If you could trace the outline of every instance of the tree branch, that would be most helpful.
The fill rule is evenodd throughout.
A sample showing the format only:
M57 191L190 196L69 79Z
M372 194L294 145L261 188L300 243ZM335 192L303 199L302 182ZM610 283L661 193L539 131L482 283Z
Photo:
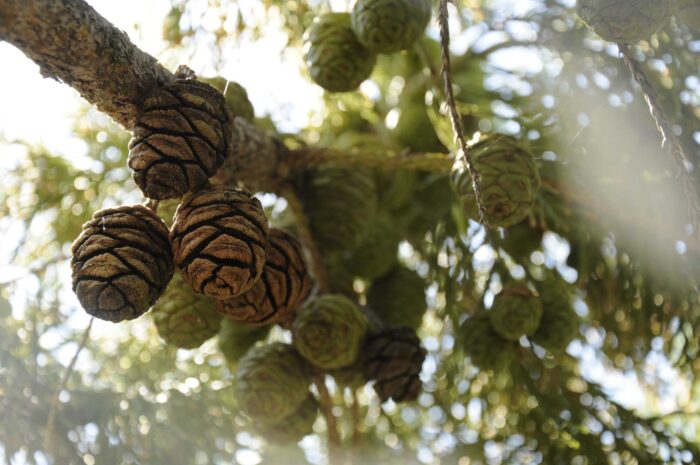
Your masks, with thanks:
M338 166L359 166L391 170L401 169L410 170L419 170L446 173L450 171L453 161L449 154L441 153L417 153L397 154L385 151L368 152L364 151L340 151L329 148L304 147L290 152L289 158L292 170L300 169L327 164Z

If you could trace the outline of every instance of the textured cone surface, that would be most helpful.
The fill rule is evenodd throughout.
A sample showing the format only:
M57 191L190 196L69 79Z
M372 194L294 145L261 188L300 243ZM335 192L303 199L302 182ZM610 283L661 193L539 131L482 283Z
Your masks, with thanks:
M540 298L543 309L543 315L539 327L532 337L533 341L553 353L563 352L578 333L580 321L572 305L572 297L566 284L552 280L544 282L540 289Z
M85 224L82 233L72 245L72 271L73 289L84 309L90 314L101 319L116 322L137 318L147 311L163 293L173 275L173 259L166 226L152 211L142 206L126 206L100 211L94 214L93 219Z
M230 143L233 125L232 116L221 93L209 85L192 80L178 80L174 83L161 87L149 96L143 104L129 147L130 151L128 163L133 172L135 182L147 197L160 200L179 197L204 185L222 165Z
M390 272L373 282L367 296L367 305L388 325L405 326L415 330L420 326L427 308L424 291L426 283L416 272L402 266L395 266Z
M161 298L150 312L160 337L168 344L187 349L197 348L217 334L220 329L222 316L214 311L212 301L205 297L194 293L190 287L182 280L180 276L176 275Z
M349 271L342 258L338 256L331 256L329 257L324 257L324 263L326 271L326 277L329 289L333 293L346 295L354 298L356 294L354 287L355 276Z
M309 369L303 359L292 346L281 343L273 343L252 348L240 361L235 374L234 391L238 406L243 413L253 419L269 423L283 420L293 414L302 404L308 396L308 388L311 382Z
M673 13L679 21L685 24L695 30L700 30L700 2L697 0L672 0L671 4Z
M372 280L387 273L397 261L397 251L401 236L397 226L386 213L380 212L370 222L365 239L349 255L345 261L347 268L353 275Z
M431 17L431 0L357 0L352 12L352 28L358 39L367 49L379 53L390 53L410 48L417 39L421 37Z
M376 57L373 53L364 48L358 41L351 28L350 13L332 13L323 15L314 22L307 32L305 39L305 60L312 79L319 85L330 92L342 92L356 90L362 82L369 77L375 65Z
M366 234L370 221L377 208L376 184L370 170L354 168L329 168L318 169L310 173L303 190L302 197L305 211L308 217L313 235L322 251L326 253L331 253L351 250L359 244Z
M227 319L223 319L221 323L221 330L219 334L218 346L228 362L235 366L241 358L258 342L266 338L270 331L271 326L258 327L240 323Z
M523 221L532 210L541 181L532 154L519 147L516 140L508 136L498 135L485 138L472 147L472 160L481 179L481 191L487 219L492 227L508 227ZM478 215L471 177L461 158L455 162L452 173L452 187L461 200L471 218L477 219Z
M222 187L214 187L188 196L178 208L173 226L170 233L176 264L181 271L184 279L196 292L220 299L231 298L249 290L262 275L268 243L269 227L260 202L246 191Z
M426 106L422 103L409 102L400 108L400 113L397 124L393 132L395 139L403 146L417 152L443 152L445 148L436 134L427 112Z
M229 109L234 117L241 117L249 121L253 121L255 117L254 107L250 101L246 89L236 82L219 77L212 78L203 78L202 81L210 85L223 94Z
M330 371L329 373L340 387L347 387L351 389L356 389L364 385L369 381L366 377L362 366L360 363L356 363L350 366Z
M314 365L324 369L335 369L345 367L354 363L357 359L368 329L368 322L366 317L355 303L345 296L328 294L318 297L310 301L299 311L292 328L295 346L301 355Z
M310 394L297 410L288 417L276 423L268 425L263 425L258 428L260 435L270 442L278 444L287 444L299 442L306 436L313 433L313 426L319 413L319 402Z
M396 402L408 402L416 400L423 386L419 377L427 352L422 348L420 340L413 329L402 327L385 329L370 336L363 350L365 375L368 379L375 380L374 388L378 396L383 402L391 398Z
M494 330L490 320L489 312L478 312L476 315L464 321L460 327L459 332L459 338L465 354L469 356L473 365L483 370L490 370L499 371L505 369L514 360L515 346L513 342L505 340Z
M311 278L304 261L301 244L291 235L280 229L271 229L269 239L269 245L264 269L261 277L250 290L238 297L217 302L216 307L217 311L233 320L258 325L266 325L288 321L293 318L294 314L310 293L312 286Z
M614 42L633 43L649 38L660 29L669 12L669 0L577 0L577 12L579 16L588 26L592 30L604 40Z
M532 336L538 328L543 314L542 302L525 286L515 285L504 288L495 298L490 313L491 322L495 331L502 337L515 342L523 336Z

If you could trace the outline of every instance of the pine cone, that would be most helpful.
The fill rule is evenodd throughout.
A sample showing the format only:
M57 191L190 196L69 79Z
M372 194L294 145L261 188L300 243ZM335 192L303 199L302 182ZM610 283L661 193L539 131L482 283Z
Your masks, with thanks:
M221 329L218 342L219 348L225 357L228 363L235 366L242 357L259 341L265 339L271 330L272 326L257 327L235 322L231 320L224 318L221 324Z
M357 0L352 12L352 28L360 42L369 50L379 53L391 53L410 48L423 33L431 17L431 0Z
M633 43L649 38L660 29L669 12L669 0L577 0L577 12L580 17L587 25L592 30L604 40L614 42Z
M201 78L201 81L210 85L223 94L229 109L234 117L240 117L252 122L255 117L254 107L250 101L246 89L236 82L225 79L221 77L214 77L212 78Z
M208 298L195 294L179 275L176 275L164 293L150 313L161 338L168 344L187 349L197 348L217 334L220 328L222 317L214 311L213 302Z
M512 257L517 260L529 260L531 254L541 248L543 236L543 231L539 229L531 227L525 223L520 223L512 227L508 228L505 238L502 240L501 245L506 252Z
M396 213L399 220L406 223L407 239L415 243L422 241L428 231L434 231L439 222L443 220L451 214L451 205L456 199L447 176L440 174L431 173L425 176L417 182L413 194L407 204L406 208Z
M508 227L523 221L532 210L536 195L540 187L540 179L533 155L519 146L516 140L509 136L496 135L486 137L472 147L472 159L477 172L480 176L482 197L486 212L487 219L492 227ZM452 187L463 203L469 216L474 219L479 218L470 175L461 158L455 162L452 174Z
M533 341L554 354L563 352L577 335L579 330L580 320L572 305L572 296L568 285L562 281L552 279L544 282L540 287L540 298L543 309L543 315L539 327L532 337Z
M147 197L160 200L179 197L190 191L198 190L214 175L223 163L231 142L233 126L233 118L221 93L209 85L192 80L178 79L174 83L163 86L147 97L143 104L129 147L130 151L128 163L133 172L135 182Z
M376 60L376 56L367 50L359 43L351 27L350 13L330 13L317 18L305 35L305 60L312 79L319 85L330 92L345 92L357 89L361 83L369 77L374 67Z
M515 350L515 343L504 339L493 329L490 318L490 312L481 311L466 320L461 324L458 335L463 350L470 358L473 365L483 370L501 371L508 367L514 358Z
M332 376L339 387L347 387L354 390L366 384L369 380L365 378L364 368L360 362L362 357L354 364L347 367L329 371L328 374Z
M373 216L377 207L376 186L372 174L369 170L358 168L338 168L326 167L310 172L303 187L301 196L305 211L309 219L311 230L319 246L324 253L344 252L352 249L359 244L367 232L369 221Z
M254 420L269 423L283 420L293 414L303 403L309 395L308 389L311 382L310 371L304 360L291 345L276 342L270 344L254 347L240 360L235 375L234 386L234 393L240 411Z
M306 436L313 433L313 426L318 415L319 408L319 404L313 395L309 395L297 410L288 417L279 422L267 425L263 424L257 428L260 435L270 442L283 445L300 442Z
M268 243L269 227L260 202L246 191L218 186L185 197L177 210L174 223L170 233L176 264L181 270L184 280L189 283L196 292L220 299L231 298L249 290L262 275Z
M173 259L166 226L152 211L142 206L137 205L101 210L93 215L93 219L85 224L81 234L72 245L72 267L73 289L83 307L89 314L104 320L116 322L137 318L147 311L162 294L173 275Z
M672 11L675 17L681 22L687 25L692 30L700 30L700 3L696 0L672 0L671 5Z
M416 152L442 152L446 150L435 132L433 125L428 115L425 104L421 102L419 103L409 101L399 107L400 111L398 120L396 126L392 132L393 136L402 146L410 149Z
M312 281L305 264L301 244L293 237L281 229L272 229L270 233L269 244L265 266L261 278L251 289L241 296L217 302L216 307L218 312L236 321L258 325L266 325L284 322L293 319L294 314L310 293L312 286Z
M373 282L367 295L367 304L387 325L405 326L414 330L420 327L427 308L424 290L426 286L425 281L414 271L401 266L396 266L390 272Z
M294 345L302 356L315 366L324 369L335 369L349 366L356 361L368 329L368 322L366 317L354 302L342 295L323 295L308 302L299 312L293 324Z
M397 261L397 252L401 237L398 227L386 213L378 212L370 222L364 239L349 255L344 261L345 265L350 273L368 280L372 280L387 273Z
M490 313L491 322L494 329L500 336L508 340L517 341L523 336L532 336L538 328L543 314L542 303L528 288L522 285L512 285L503 289L495 298Z
M409 402L417 399L422 387L419 375L426 356L426 352L414 330L406 327L397 327L383 330L375 334L370 335L363 351L363 359L366 379L375 380L374 388L382 402L392 399L396 402Z

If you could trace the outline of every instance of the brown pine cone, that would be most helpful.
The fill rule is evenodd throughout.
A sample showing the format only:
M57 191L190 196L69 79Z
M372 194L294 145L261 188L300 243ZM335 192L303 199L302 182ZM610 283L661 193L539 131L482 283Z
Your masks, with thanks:
M196 292L220 299L226 299L237 296L251 289L262 274L268 243L269 227L260 202L245 190L217 186L187 196L178 208L170 234L176 265L181 271L184 279Z
M233 117L222 94L208 84L188 79L180 79L161 87L148 96L144 102L129 147L130 151L128 163L133 172L135 182L147 197L160 200L178 197L204 186L222 165L231 141L233 126Z
M140 205L101 210L93 215L93 219L83 226L83 231L72 245L72 267L73 289L83 307L89 314L104 320L116 322L137 318L146 312L156 301L164 291L173 275L174 267L167 229L163 221L150 210Z
M218 301L215 308L221 313L236 321L259 325L273 324L288 321L292 318L298 308L308 296L312 287L312 282L304 260L301 244L293 237L285 231L273 228L270 232L269 246L264 270L260 280L253 286L251 290L240 296L230 299Z
M391 399L397 402L409 402L417 399L422 387L419 375L426 356L426 352L414 330L407 327L387 328L369 336L364 348L363 361L365 375L367 379L375 380L374 389L382 402Z

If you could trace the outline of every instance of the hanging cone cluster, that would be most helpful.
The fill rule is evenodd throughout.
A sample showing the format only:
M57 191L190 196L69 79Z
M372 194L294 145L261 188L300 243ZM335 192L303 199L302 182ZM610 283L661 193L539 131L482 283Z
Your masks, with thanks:
M368 50L378 53L391 53L410 48L423 33L431 17L431 0L358 0L352 11L352 28L358 39Z
M366 79L370 76L376 61L376 56L361 45L352 31L350 13L330 13L317 18L305 35L305 60L312 79L319 85L330 92L344 92L354 90Z
M299 312L293 324L292 330L294 338L294 345L302 356L312 364L323 369L335 369L349 366L356 361L368 330L368 322L366 317L353 301L343 295L323 295L308 302Z
M563 352L577 335L579 330L580 320L572 305L572 296L568 284L555 280L547 280L540 287L540 299L542 303L543 313L541 321L537 330L532 336L532 340L549 351L555 354Z
M310 173L301 189L301 196L305 212L308 216L312 233L323 252L332 253L350 250L359 244L366 234L370 221L377 208L376 185L371 171L359 168L330 168L320 168Z
M147 97L142 106L129 147L129 166L133 171L133 178L146 197L160 200L180 197L186 193L201 188L220 168L227 154L233 129L233 117L222 94L207 84L188 79L180 79L160 87Z
M543 312L542 303L526 286L516 284L504 288L494 299L493 305L489 313L494 330L502 337L508 340L517 341L523 336L532 336L539 327Z
M319 407L318 401L310 393L307 398L295 412L288 417L277 423L260 425L258 428L259 433L267 440L281 445L295 443L300 441L306 436L313 433L313 426L318 415Z
M142 206L125 206L96 212L92 220L85 224L81 234L72 245L72 273L73 289L84 309L91 315L104 320L115 322L137 318L146 312L156 301L164 291L173 274L173 259L166 226L152 211Z
M184 279L196 292L220 299L235 297L251 289L263 272L268 245L269 227L260 202L246 191L218 186L200 191L186 197L178 208L170 235L176 264L181 271Z
M577 0L577 13L587 26L603 39L611 42L634 43L649 38L660 29L669 12L670 7L669 0Z
M308 397L308 389L311 382L310 371L305 361L291 345L276 342L270 344L254 347L240 360L235 374L234 393L239 410L252 419L266 423L272 423L281 421L295 413Z
M219 334L218 343L219 348L229 364L235 366L239 361L256 343L265 339L273 326L265 326L257 327L235 322L232 320L224 318L221 323L221 330Z
M271 229L269 239L269 245L264 269L261 277L251 289L240 296L225 300L217 301L216 308L218 312L233 320L250 324L263 325L279 323L292 320L296 311L308 296L312 287L312 281L304 261L301 245L294 237L282 230Z
M367 304L385 324L399 326L405 326L415 330L420 326L427 308L425 293L426 282L414 271L402 266L396 266L390 272L373 282L367 295Z
M482 370L500 371L506 369L514 359L515 343L501 337L493 328L489 312L479 311L473 316L465 320L459 328L458 338L466 355L470 357L471 363Z
M523 221L532 210L541 183L537 168L532 154L521 147L516 140L509 136L501 135L486 136L472 147L471 154L473 163L480 178L482 199L490 225L494 227L508 227ZM479 219L471 177L461 156L453 167L451 180L454 191L460 197L471 219Z
M179 275L175 276L163 295L150 312L160 337L168 344L181 348L188 349L196 348L215 336L220 330L222 317L214 311L212 300L192 292L191 288L185 283Z
M419 375L427 353L421 346L420 340L413 329L403 327L385 329L369 336L363 350L363 363L366 379L375 380L374 389L382 402L391 399L396 402L409 402L417 399L422 387Z

